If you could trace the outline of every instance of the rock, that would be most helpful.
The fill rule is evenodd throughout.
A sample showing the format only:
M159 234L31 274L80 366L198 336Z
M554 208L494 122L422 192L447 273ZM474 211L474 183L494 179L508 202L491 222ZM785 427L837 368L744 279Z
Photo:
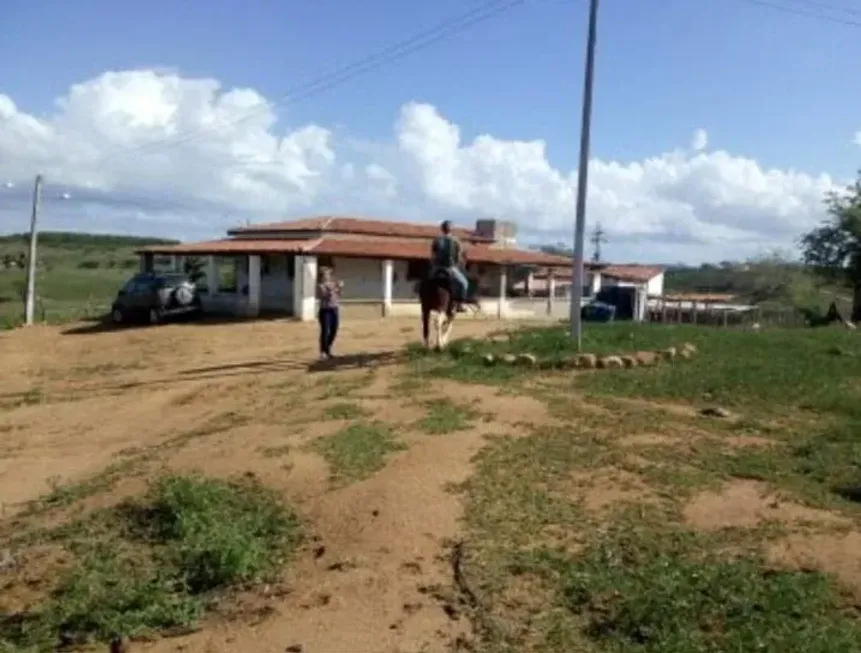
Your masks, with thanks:
M574 369L579 367L579 357L575 355L566 357L560 360L560 367L564 369Z
M664 360L671 361L675 359L677 355L677 349L674 347L669 347L665 349L658 352L659 356Z
M712 407L707 407L700 410L700 414L704 416L723 418L727 418L731 416L731 412L722 407L718 406L710 406Z
M843 324L849 330L856 330L856 325L850 321L846 320Z
M622 362L625 368L633 368L638 365L638 361L636 357L631 355L626 355L621 357Z
M755 331L759 331L761 329L761 325L757 322L756 322L751 325L751 329Z
M285 653L302 653L303 651L303 646L300 644L289 645L285 650Z
M492 366L496 363L496 359L493 354L487 354L483 356L483 358L484 363L488 366Z
M588 369L595 369L597 366L597 356L593 354L580 354L576 356L577 368Z
M621 369L625 366L622 360L619 356L606 356L598 360L598 367L602 369Z
M689 359L693 358L693 352L687 349L682 348L678 352L678 356L684 359Z
M517 356L517 362L522 365L527 366L536 366L538 362L537 358L535 355L528 353L524 353Z
M639 365L644 366L650 366L656 363L658 357L656 353L651 351L639 351L634 354L635 359L637 360Z
M512 354L504 354L501 359L503 363L509 364L513 364L517 363L517 356L516 356Z
M698 348L694 344L689 342L685 342L681 347L681 350L690 352L692 355L698 353Z

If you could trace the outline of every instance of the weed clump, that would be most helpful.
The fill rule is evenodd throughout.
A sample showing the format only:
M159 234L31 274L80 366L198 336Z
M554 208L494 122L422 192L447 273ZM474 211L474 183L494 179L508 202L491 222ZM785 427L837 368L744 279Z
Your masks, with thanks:
M143 497L97 514L72 528L66 527L53 538L74 555L75 567L61 578L45 601L30 613L0 619L0 651L43 650L59 645L82 645L119 636L141 636L194 625L216 594L260 579L278 569L299 542L300 526L297 517L279 502L275 495L252 480L225 481L197 476L169 476L157 480Z

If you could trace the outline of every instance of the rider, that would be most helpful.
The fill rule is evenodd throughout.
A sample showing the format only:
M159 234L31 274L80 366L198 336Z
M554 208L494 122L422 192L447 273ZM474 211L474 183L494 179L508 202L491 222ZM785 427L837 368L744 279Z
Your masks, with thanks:
M452 232L451 221L447 220L441 223L441 233L432 241L431 252L432 276L438 270L442 269L448 272L455 285L455 298L458 302L466 300L469 287L468 279L460 267L463 263L464 255L464 247Z

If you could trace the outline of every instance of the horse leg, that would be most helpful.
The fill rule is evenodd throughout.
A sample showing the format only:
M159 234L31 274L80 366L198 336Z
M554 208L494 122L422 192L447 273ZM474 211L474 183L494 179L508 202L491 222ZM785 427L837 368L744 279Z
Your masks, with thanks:
M430 348L429 334L430 328L430 311L423 307L422 310L422 329L423 341L426 348Z
M446 314L442 311L436 311L434 316L435 338L436 343L435 348L437 351L441 351L444 345L444 334L446 319Z
M451 334L453 325L454 317L448 315L442 325L442 328L440 336L440 349L444 349L448 344Z

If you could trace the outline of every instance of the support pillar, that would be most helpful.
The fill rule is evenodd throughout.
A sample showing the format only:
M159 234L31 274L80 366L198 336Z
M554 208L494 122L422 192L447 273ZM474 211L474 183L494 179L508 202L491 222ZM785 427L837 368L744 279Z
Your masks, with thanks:
M547 288L548 292L547 301L547 315L552 316L554 312L556 285L556 280L552 271L548 275Z
M295 269L293 285L293 309L294 317L301 321L314 321L316 312L316 290L318 275L318 262L316 256L295 256Z
M383 317L387 317L391 315L392 310L393 270L393 261L389 259L382 260L382 282L383 300L382 311Z
M250 318L259 316L260 312L261 276L261 259L260 255L249 255L248 260L248 287L247 314Z
M206 278L208 293L209 297L218 294L219 290L219 278L218 269L215 256L207 256L206 274Z
M507 286L507 268L501 265L499 275L499 292L497 314L498 319L505 317L505 306Z

